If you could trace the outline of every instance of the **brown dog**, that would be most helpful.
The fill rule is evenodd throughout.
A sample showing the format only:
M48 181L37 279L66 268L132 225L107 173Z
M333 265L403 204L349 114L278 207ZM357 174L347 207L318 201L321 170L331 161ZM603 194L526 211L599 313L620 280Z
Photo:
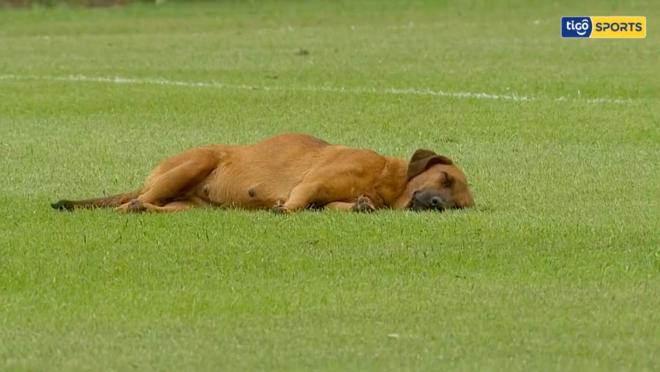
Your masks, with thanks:
M70 210L80 208L115 207L118 211L127 212L155 211L160 212L178 211L200 206L234 207L248 209L269 209L279 213L288 213L311 207L363 211L385 208L441 211L445 209L471 207L474 203L464 174L450 159L428 150L417 150L410 161L380 155L373 151L328 144L322 140L303 134L288 134L274 137L253 145L242 146L216 145L194 148L165 160L153 170L140 191L102 198L76 201L62 200L52 204L53 209Z

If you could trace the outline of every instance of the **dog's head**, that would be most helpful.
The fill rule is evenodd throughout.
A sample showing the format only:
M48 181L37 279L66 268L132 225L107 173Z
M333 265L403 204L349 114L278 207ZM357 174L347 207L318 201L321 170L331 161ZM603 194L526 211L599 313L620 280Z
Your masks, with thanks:
M475 204L463 172L448 158L429 150L420 149L416 151L409 162L407 174L408 182L404 194L409 200L407 207L413 210L431 210L442 211L446 209L471 207Z

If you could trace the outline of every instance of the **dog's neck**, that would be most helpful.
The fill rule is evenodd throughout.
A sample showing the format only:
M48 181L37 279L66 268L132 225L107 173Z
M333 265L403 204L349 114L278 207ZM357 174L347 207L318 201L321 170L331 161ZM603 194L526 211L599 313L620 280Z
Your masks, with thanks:
M404 209L409 205L411 197L407 191L407 185L408 181L407 177L408 161L402 159L390 157L386 157L387 163L383 171L381 178L383 182L380 186L378 190L386 205L394 209Z

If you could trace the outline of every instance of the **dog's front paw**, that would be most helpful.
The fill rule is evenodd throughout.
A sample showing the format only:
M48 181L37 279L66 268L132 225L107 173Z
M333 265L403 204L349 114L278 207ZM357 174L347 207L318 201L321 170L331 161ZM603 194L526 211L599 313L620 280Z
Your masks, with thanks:
M276 214L288 214L289 212L289 210L285 207L283 202L281 201L277 201L275 205L271 208L271 211Z
M352 208L353 211L364 213L370 213L375 211L376 209L373 203L369 197L365 195L360 195L362 196L359 196L356 202Z

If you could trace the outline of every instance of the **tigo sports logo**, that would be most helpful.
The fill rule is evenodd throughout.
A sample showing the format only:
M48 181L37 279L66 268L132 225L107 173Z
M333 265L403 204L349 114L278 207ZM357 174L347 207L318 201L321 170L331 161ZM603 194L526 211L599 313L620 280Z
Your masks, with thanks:
M589 38L591 34L592 30L592 23L590 17L562 17L562 37L567 38Z
M562 17L561 22L561 33L563 38L646 38L646 17L642 16L573 16L571 17Z

